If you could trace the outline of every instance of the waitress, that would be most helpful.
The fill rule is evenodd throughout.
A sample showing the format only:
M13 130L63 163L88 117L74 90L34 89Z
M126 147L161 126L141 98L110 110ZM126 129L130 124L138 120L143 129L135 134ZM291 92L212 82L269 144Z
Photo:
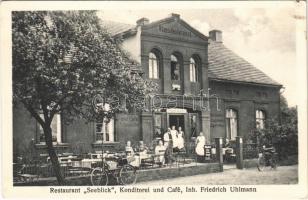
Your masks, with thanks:
M205 156L204 148L206 141L205 142L205 137L201 131L199 135L196 139L196 144L195 151L197 155L197 162L203 162L204 160L204 154Z

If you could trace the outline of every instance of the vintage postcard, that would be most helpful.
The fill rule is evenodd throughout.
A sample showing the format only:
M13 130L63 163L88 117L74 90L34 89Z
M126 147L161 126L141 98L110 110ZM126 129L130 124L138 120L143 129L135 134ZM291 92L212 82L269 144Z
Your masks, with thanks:
M307 128L306 1L256 1L250 2L178 1L80 1L72 2L8 1L1 3L1 82L2 192L3 198L48 198L171 199L204 198L231 199L246 198L307 199Z

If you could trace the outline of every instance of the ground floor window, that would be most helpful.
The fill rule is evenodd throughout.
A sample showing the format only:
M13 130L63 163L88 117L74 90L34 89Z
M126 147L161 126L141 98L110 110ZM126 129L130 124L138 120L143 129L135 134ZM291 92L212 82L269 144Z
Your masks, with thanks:
M95 125L96 129L95 134L96 138L96 142L113 142L115 141L114 126L114 119L109 119L111 120L107 123L106 121L100 122L96 122Z
M154 132L155 130L154 138L160 138L162 135L162 133L163 135L161 126L162 120L162 115L160 114L155 114L154 117Z
M55 114L53 118L51 123L52 135L52 141L55 143L61 143L62 141L61 123L61 115L59 114ZM40 134L39 138L39 142L41 143L45 143L45 138L43 129L41 125L39 125L39 134ZM44 119L44 115L42 114L40 114L41 118Z
M238 127L238 122L237 117L238 119L237 112L237 111L233 109L227 109L226 112L226 138L230 139L231 140L235 140L235 137L239 134L237 133Z
M261 110L256 110L256 128L259 129L264 129L265 125L265 121L266 117L265 112Z

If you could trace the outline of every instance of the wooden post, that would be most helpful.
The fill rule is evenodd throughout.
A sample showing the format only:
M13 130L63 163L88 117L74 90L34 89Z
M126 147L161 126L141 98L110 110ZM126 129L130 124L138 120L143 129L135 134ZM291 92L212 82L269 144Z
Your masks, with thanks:
M242 136L237 136L236 139L236 165L237 169L243 169L243 140Z
M216 150L216 158L220 166L220 170L222 173L223 169L223 152L222 148L223 140L220 136L219 138L215 138Z

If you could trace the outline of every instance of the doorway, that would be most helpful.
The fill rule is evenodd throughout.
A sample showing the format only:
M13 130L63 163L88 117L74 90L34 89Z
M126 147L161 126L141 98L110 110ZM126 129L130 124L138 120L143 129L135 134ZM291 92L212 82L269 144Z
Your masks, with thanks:
M178 131L178 127L182 127L182 130L185 130L184 115L169 115L169 127L172 128L170 127L175 126Z

